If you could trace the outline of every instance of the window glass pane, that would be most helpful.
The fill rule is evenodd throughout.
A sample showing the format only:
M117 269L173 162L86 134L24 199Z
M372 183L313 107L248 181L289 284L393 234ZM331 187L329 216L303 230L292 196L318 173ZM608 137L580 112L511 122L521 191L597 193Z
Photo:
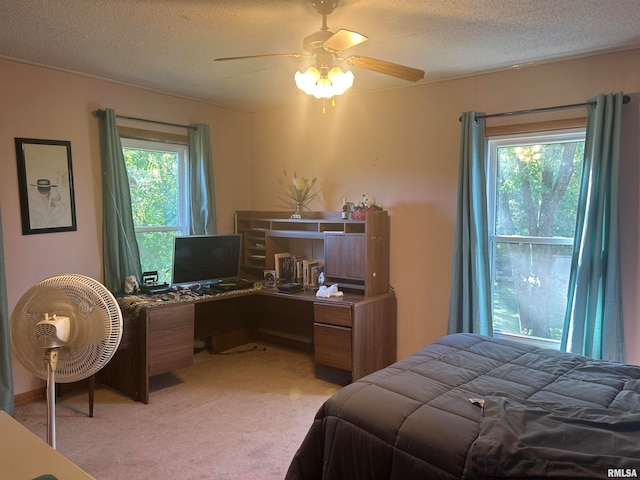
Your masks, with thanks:
M572 249L572 245L557 245L501 242L494 245L493 320L494 329L516 334L560 340L567 300L567 291Z
M567 301L567 291L584 149L584 132L556 132L490 140L489 198L490 218L490 241L492 245L493 325L495 332L558 341L561 337Z
M141 149L123 148L127 170L129 177L134 225L138 227L157 226L174 226L179 224L178 183L179 155L173 152L166 152Z
M497 147L497 156L495 222L495 235L515 235L541 237L573 237L575 226L577 201L584 148L584 142L571 142L508 146Z
M158 281L161 283L171 283L171 277L173 237L183 233L179 231L146 231L135 233L139 248L141 264L143 271L158 271Z

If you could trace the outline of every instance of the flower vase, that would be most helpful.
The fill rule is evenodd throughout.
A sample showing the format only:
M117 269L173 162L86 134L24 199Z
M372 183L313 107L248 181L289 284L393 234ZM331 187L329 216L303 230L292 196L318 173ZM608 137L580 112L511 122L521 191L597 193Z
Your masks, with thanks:
M296 208L295 213L289 218L294 219L301 219L302 217L303 210L304 206L303 204L298 202L297 204L296 202Z

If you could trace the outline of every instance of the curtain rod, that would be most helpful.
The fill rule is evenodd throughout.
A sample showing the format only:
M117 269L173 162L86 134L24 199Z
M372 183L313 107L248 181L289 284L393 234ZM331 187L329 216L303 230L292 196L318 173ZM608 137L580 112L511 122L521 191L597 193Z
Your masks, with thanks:
M181 128L197 130L197 127L166 122L152 120L134 117L120 115L116 115L116 118L123 119L156 124ZM95 110L93 113L94 116L99 117L104 115L104 110Z
M480 114L475 117L478 118L490 118L501 117L525 114L538 113L558 110L578 108L584 107L595 104L595 101L590 101L588 102L573 104L556 106L516 111L491 114ZM629 95L623 95L623 104L628 104L631 100ZM461 122L462 117L458 118Z

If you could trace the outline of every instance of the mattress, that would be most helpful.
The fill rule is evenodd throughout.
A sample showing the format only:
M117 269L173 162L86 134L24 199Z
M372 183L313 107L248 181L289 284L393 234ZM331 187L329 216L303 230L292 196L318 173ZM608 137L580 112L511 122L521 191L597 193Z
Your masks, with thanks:
M612 474L640 475L640 367L598 360L550 349L544 349L517 342L469 334L455 334L444 337L416 353L384 369L367 376L341 389L320 408L306 437L292 461L286 479L404 479L557 478L607 478Z

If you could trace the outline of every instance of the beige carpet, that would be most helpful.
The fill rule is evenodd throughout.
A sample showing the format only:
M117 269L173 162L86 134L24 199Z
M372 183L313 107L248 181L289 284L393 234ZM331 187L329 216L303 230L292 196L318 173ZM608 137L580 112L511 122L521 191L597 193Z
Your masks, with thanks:
M150 400L148 405L137 403L113 390L98 385L93 418L89 418L86 392L70 392L58 398L56 406L56 449L98 480L151 479L171 480L206 479L225 480L240 479L283 479L294 454L302 441L318 409L326 399L348 381L343 372L337 372L314 367L312 355L266 344L249 344L232 351L242 350L258 345L261 349L234 355L212 355L205 351L196 354L194 366L171 373L152 377ZM44 440L47 430L46 401L15 408L15 419Z

